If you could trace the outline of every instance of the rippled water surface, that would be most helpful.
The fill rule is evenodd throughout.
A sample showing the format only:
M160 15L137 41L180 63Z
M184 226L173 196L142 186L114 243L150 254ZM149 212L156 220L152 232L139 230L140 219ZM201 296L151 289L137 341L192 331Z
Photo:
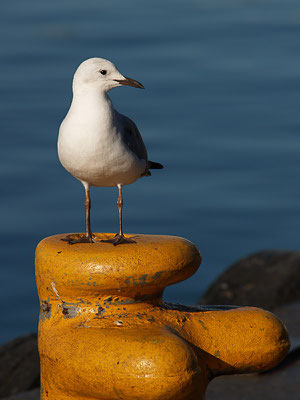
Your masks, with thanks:
M151 159L165 164L164 171L154 171L152 177L142 179L125 189L125 227L127 232L171 234L183 236L195 242L203 253L203 263L197 274L184 283L168 288L165 299L194 304L208 284L232 262L249 253L266 248L299 248L300 207L299 161L300 139L300 2L295 0L233 0L141 1L51 0L2 0L0 17L0 42L1 204L1 321L0 342L36 328L38 307L34 277L34 249L40 238L57 233L84 230L83 187L58 164L56 145L58 127L70 104L72 75L77 65L85 58L99 56L113 60L124 74L142 82L147 89L119 88L110 93L116 108L134 119L142 132ZM95 231L117 231L116 189L100 188L92 191L92 220Z

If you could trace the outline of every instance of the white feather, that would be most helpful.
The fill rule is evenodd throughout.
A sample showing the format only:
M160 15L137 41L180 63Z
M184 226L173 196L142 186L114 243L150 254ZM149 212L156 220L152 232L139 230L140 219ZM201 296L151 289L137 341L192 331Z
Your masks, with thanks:
M74 76L73 85L73 99L69 110L60 127L58 141L58 153L60 161L66 170L86 186L113 186L130 184L137 180L147 168L147 160L141 159L128 146L125 139L125 128L119 114L114 109L106 92L116 86L121 86L117 81L125 78L112 63L103 59L89 59L80 65ZM99 70L107 70L107 74L102 76Z

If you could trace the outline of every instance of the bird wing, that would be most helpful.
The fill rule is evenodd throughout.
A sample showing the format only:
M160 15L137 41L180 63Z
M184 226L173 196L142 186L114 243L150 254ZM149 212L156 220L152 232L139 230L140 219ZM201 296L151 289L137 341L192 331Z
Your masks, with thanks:
M141 135L135 123L129 118L121 114L115 110L118 118L122 125L124 129L123 133L125 141L130 150L137 155L138 158L146 161L146 166L145 174L148 170L148 157L146 147L144 143Z

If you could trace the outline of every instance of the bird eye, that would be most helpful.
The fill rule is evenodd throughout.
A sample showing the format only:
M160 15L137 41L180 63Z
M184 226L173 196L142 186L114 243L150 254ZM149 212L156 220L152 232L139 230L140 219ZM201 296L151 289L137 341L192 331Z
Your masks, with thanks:
M105 70L101 70L99 71L102 75L106 75L107 71Z

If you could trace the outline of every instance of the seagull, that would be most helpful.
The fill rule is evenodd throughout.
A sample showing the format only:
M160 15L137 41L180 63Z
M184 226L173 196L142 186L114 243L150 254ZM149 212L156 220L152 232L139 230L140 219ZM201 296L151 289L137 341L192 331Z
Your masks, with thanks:
M119 233L111 239L102 240L114 244L128 243L134 241L124 236L122 224L122 210L123 206L122 187L135 182L139 178L152 175L148 169L160 169L164 167L159 163L149 161L146 148L141 135L136 125L131 119L115 110L107 92L116 87L127 85L137 88L145 89L143 85L137 81L123 76L111 61L101 58L91 58L82 62L77 69L73 79L73 97L71 105L67 114L60 126L58 140L58 154L60 162L66 170L83 184L85 190L86 232L85 236L77 238L67 238L68 243L93 243L95 236L91 231L90 216L91 203L90 196L90 187L118 187L118 193L117 203L119 214Z

